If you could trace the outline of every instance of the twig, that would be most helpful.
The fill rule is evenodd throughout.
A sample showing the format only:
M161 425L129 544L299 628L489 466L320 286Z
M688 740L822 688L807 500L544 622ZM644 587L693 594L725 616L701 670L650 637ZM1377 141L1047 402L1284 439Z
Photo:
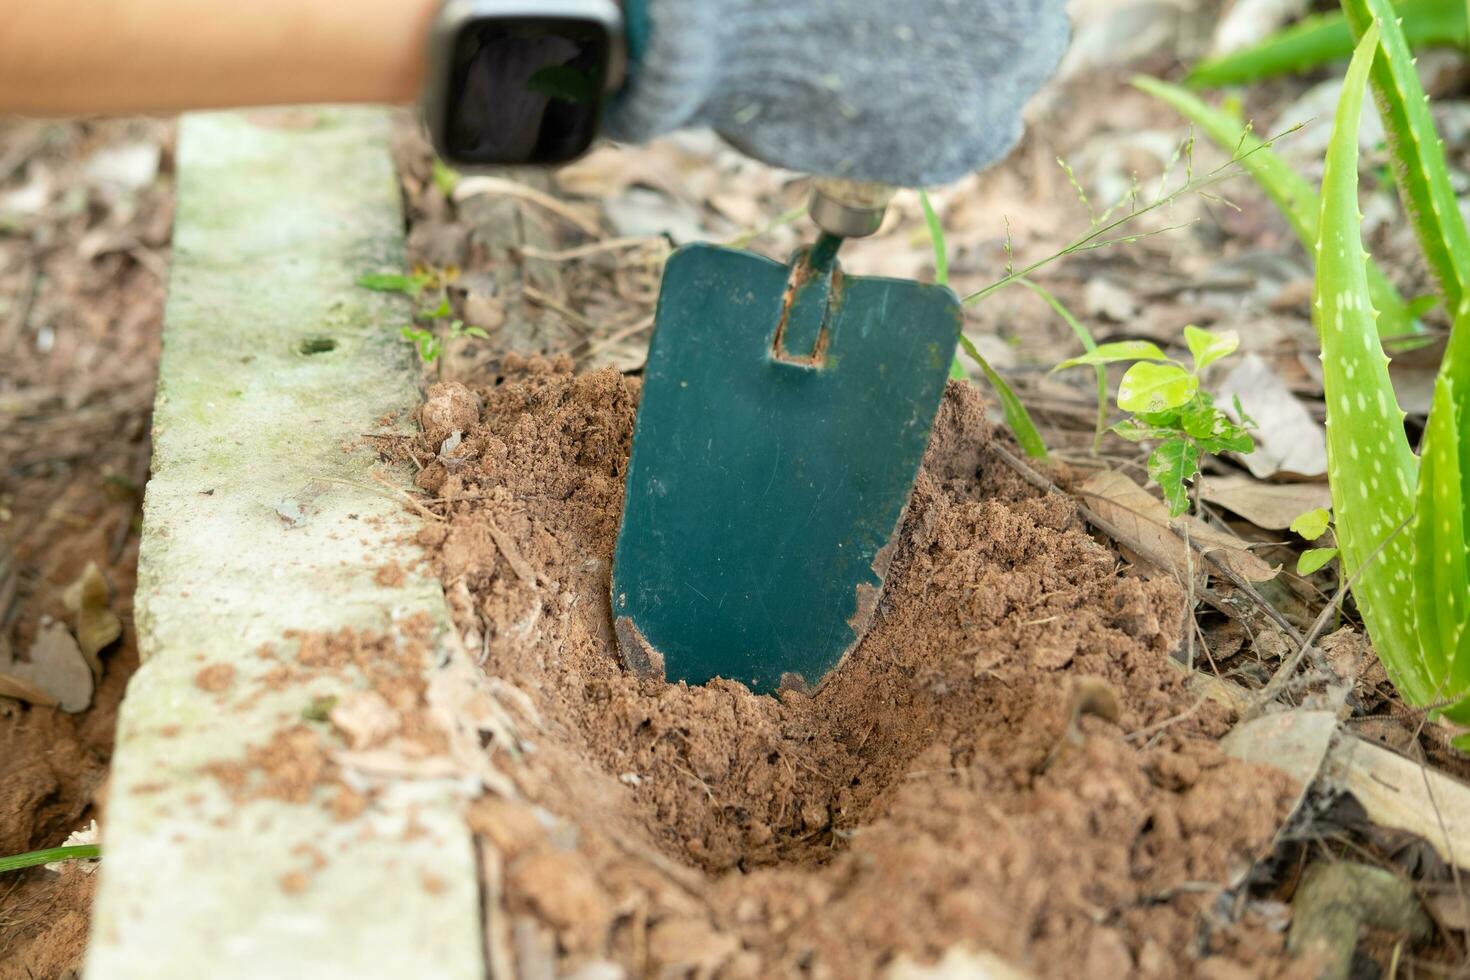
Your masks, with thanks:
M1383 539L1358 569L1340 584L1332 599L1323 609L1294 654L1279 666L1276 672L1241 716L1241 721L1248 721L1260 715L1265 708L1277 695L1300 664L1324 629L1334 610L1340 608L1341 603L1349 589L1364 571L1381 555L1388 543L1406 528L1413 518L1412 513Z
M1301 646L1303 642L1303 637L1284 615L1267 601L1254 586L1231 568L1228 563L1218 557L1216 553L1220 549L1206 550L1205 546L1171 525L1171 529L1194 550L1199 552L1218 574L1236 588L1245 594L1267 614L1277 626L1281 628L1294 645Z
M562 200L524 184L504 178L484 175L478 175L461 179L452 197L458 203L481 194L508 196L529 202L560 217L592 238L598 238L602 233L601 228Z
M654 315L649 315L631 324L618 330L594 344L590 345L584 353L578 356L577 360L586 361L610 347L653 326L654 322Z
M520 253L525 257L556 262L577 260L605 252L638 247L663 242L659 236L639 236L610 238L562 250L547 250L528 245L519 246Z
M553 297L533 287L527 285L522 287L522 293L526 299L536 304L559 314L586 332L595 331L595 326L582 314L572 309Z

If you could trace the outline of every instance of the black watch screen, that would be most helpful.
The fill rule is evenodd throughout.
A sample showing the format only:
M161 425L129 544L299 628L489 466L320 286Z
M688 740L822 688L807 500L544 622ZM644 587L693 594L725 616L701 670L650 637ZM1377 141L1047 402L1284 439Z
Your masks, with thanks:
M490 18L464 23L453 40L443 130L444 148L451 164L484 166L505 165L552 165L568 162L583 154L596 136L612 45L606 25L593 20L530 18Z

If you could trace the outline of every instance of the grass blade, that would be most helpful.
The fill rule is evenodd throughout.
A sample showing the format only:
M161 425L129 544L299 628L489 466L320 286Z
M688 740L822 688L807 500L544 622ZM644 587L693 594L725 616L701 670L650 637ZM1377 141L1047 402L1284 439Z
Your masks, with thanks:
M1375 312L1370 301L1358 206L1358 129L1367 77L1377 46L1377 27L1370 27L1354 52L1338 106L1324 170L1313 309L1322 349L1324 395L1328 413L1329 476L1344 576L1353 580L1353 594L1378 654L1397 689L1410 703L1425 704L1433 696L1415 626L1413 583L1413 535L1393 533L1413 513L1417 463L1407 438L1375 327Z
M63 846L9 856L0 857L0 873L24 869L50 863L69 860L100 858L100 846L95 844Z
M1449 179L1443 147L1434 127L1427 98L1420 84L1409 47L1390 0L1341 0L1342 8L1355 34L1362 37L1375 21L1379 28L1378 51L1370 76L1391 152L1400 196L1415 229L1419 243L1451 315L1457 313L1470 285L1470 239Z
M1354 43L1353 31L1340 11L1308 17L1251 47L1200 63L1186 76L1185 83L1193 87L1213 87L1241 84L1279 75L1300 73L1330 62L1346 59L1351 55ZM1405 37L1413 51L1435 46L1470 47L1465 0L1407 0L1394 6L1402 18Z
M1000 399L1005 419L1018 442L1029 457L1044 460L1048 458L1048 451L1042 438L1025 408L1002 377L995 372L971 341L961 333L959 340L960 345L967 355L977 363Z
M926 191L921 188L918 192L920 201L935 257L935 283L948 286L948 261L946 241L942 225L929 199ZM951 364L949 374L951 380L967 380L968 376L957 354Z
M1164 102L1191 122L1220 148L1235 155L1242 166L1277 206L1308 253L1312 253L1318 238L1320 203L1318 192L1269 146L1235 118L1206 104L1188 90L1153 78L1140 76L1132 80L1134 85ZM1368 260L1368 286L1374 307L1379 311L1378 328L1380 337L1423 331L1404 299L1377 266Z
M1095 352L1098 346L1088 330L1075 317L1050 291L1026 278L1022 278L1017 281L1043 299L1067 324L1078 338L1087 352ZM1092 450L1092 455L1098 455L1107 424L1108 406L1108 392L1106 368L1100 364L1094 365L1097 391L1097 412Z

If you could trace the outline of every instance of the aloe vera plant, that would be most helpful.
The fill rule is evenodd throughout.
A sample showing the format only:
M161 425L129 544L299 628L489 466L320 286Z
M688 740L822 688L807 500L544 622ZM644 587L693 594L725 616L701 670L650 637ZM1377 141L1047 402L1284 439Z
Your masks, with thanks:
M1380 0L1343 0L1350 19L1360 34L1337 111L1324 172L1313 312L1322 350L1330 481L1343 569L1373 643L1392 681L1409 703L1439 707L1455 721L1470 721L1470 565L1465 536L1467 503L1462 484L1470 443L1461 433L1470 383L1470 305L1458 300L1448 308L1458 311L1438 380L1420 459L1409 445L1388 373L1388 360L1379 348L1359 226L1357 166L1358 122L1370 69L1384 116L1392 154L1406 177L1398 183L1422 240L1437 235L1433 249L1463 268L1470 255L1457 209L1434 208L1448 190L1448 177L1417 79L1408 63L1408 47L1388 5ZM1435 266L1446 294L1461 284L1451 268Z
M1350 56L1355 42L1353 30L1341 11L1308 17L1252 46L1199 64L1187 75L1186 84L1197 87L1210 87L1245 83L1288 73L1302 72ZM1395 5L1407 41L1414 50L1435 46L1467 47L1467 10L1463 0L1404 0Z

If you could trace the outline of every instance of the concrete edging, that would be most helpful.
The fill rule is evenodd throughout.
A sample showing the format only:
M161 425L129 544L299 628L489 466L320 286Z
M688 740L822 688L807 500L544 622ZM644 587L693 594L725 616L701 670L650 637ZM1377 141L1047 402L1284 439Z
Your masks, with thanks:
M292 648L284 632L358 628L393 634L413 614L425 613L443 628L449 618L437 581L414 577L391 589L374 581L374 566L413 556L399 542L414 522L368 475L375 456L360 440L384 415L403 419L419 398L411 349L396 336L408 313L401 298L374 294L353 285L358 274L402 264L402 217L385 112L323 107L286 113L213 113L185 116L180 129L176 228L138 582L137 624L142 662L122 705L104 832L104 856L86 973L97 980L140 978L351 977L479 978L484 976L478 873L462 806L475 787L450 776L384 779L370 807L347 820L336 819L318 792L306 805L268 798L235 802L204 766L233 762L301 719L309 691L264 681L273 661L254 655L264 643ZM228 664L229 682L222 691L197 682L202 668ZM314 853L321 857L300 890L281 886ZM338 688L362 682L350 675L334 681Z

